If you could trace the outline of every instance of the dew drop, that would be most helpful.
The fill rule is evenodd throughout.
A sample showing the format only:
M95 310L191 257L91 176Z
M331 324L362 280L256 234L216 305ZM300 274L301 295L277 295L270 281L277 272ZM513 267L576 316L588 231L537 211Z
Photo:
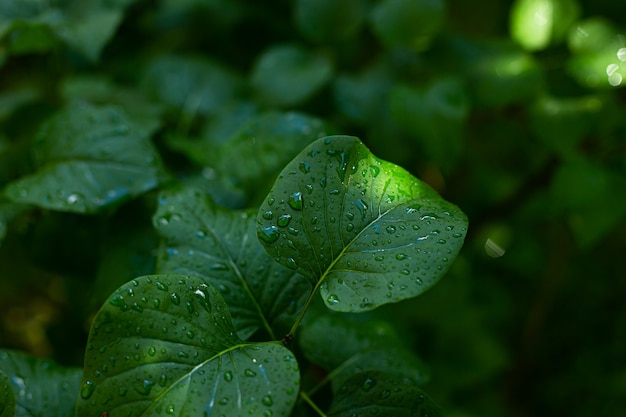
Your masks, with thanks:
M322 178L321 176L319 183L322 188L325 188L327 185L327 179L324 175Z
M175 410L175 409L174 405L168 405L166 409L166 413L169 414L174 414Z
M248 377L254 377L258 374L252 370L248 368L244 370L244 375Z
M297 262L292 258L288 258L287 261L287 265L290 269L295 270L298 268Z
M335 305L339 303L340 301L337 295L333 294L332 294L327 297L327 303L331 305Z
M233 375L232 371L228 370L224 372L224 380L228 382L232 381L233 377Z
M268 407L273 405L273 400L271 396L269 395L267 395L262 398L262 402L265 406L269 406Z
M166 386L167 382L167 376L165 374L161 374L160 378L159 379L159 386L164 387Z
M406 254L400 253L396 255L395 258L400 261L403 260L407 259L409 257Z
M214 263L209 266L209 268L210 270L215 271L223 271L228 270L228 266L226 264L222 263Z
M95 390L96 386L93 382L88 380L81 386L80 397L84 399L89 399Z
M259 239L266 243L271 244L277 241L280 235L279 230L277 226L271 225L272 226L263 227L258 230L258 235Z
M153 346L152 346L148 349L148 353L150 356L154 356L156 353L156 348Z
M348 225L347 223L346 230L349 232L353 230L354 229L354 225L351 223L349 223Z
M405 275L409 275L410 273L411 272L407 269L403 269L399 272L401 272L401 274Z
M368 209L368 206L363 199L357 199L354 203L354 204L360 212L362 218L365 218L366 214L366 210Z
M149 395L154 385L154 382L149 380L145 380L140 384L134 387L135 391L142 395Z
M376 384L376 381L368 377L366 377L366 378L362 385L362 389L367 392L371 390Z
M386 231L390 234L394 234L396 230L395 226L391 225L390 225L386 227Z
M274 201L275 203L275 199L274 197L270 197L268 200L268 205L271 205L269 206L273 205Z
M300 161L299 167L300 171L306 174L307 173L309 173L311 168L311 164L309 162L305 161L301 162Z
M271 220L273 217L273 212L270 210L266 210L262 215L263 218L267 220Z
M452 236L455 238L459 238L462 237L462 233L454 233Z
M303 203L302 200L302 193L300 192L296 192L292 194L291 194L288 199L288 203L291 208L295 210L302 210Z
M180 303L180 297L175 293L171 293L170 296L171 302L176 305L179 305Z
M288 214L284 214L279 217L277 222L278 226L283 227L289 226L288 225L291 220L292 216Z
M370 171L373 178L374 176L374 178L378 176L380 172L380 168L377 166L371 165L370 167Z
M156 283L157 290L158 289L162 291L166 291L168 290L168 286L158 281Z

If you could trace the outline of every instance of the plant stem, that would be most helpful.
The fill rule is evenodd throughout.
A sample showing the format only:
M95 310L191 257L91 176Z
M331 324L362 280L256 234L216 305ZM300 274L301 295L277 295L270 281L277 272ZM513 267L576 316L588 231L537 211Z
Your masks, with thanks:
M319 279L317 283L312 291L308 297L298 317L291 328L288 335L294 336L295 332L301 323L306 312L312 301L314 296L316 295L317 291L323 280Z
M301 391L300 394L301 398L316 412L318 413L320 417L327 417L326 415L313 401L305 392Z

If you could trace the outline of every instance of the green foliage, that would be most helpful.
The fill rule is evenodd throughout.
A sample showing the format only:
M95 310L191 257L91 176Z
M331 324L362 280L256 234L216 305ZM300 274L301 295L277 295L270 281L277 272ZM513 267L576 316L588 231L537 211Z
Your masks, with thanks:
M156 0L0 0L0 416L301 416L474 416L621 415L626 407L624 282L620 262L626 239L625 63L626 3L588 0L486 0L478 4L461 0Z

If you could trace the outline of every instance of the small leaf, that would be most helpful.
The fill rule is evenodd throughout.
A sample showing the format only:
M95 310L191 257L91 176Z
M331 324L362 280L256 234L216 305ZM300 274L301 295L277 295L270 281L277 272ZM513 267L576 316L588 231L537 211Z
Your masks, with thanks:
M217 111L220 107L232 100L238 93L241 86L240 81L231 71L212 61L202 58L169 55L159 57L150 63L143 80L143 87L149 95L167 105L180 110L191 115L199 114L204 115Z
M314 42L323 43L334 43L354 37L360 29L364 20L366 7L363 0L346 0L342 1L330 0L296 0L294 7L294 19L298 29L306 38Z
M511 38L521 45L525 49L531 51L541 50L562 40L571 26L577 21L580 14L580 6L576 0L516 0L511 7L510 24Z
M442 0L383 0L376 5L372 12L371 18L374 31L381 41L389 47L406 47L422 49L429 44L430 40L440 29L444 20L445 4Z
M0 350L0 417L13 416L12 411L6 411L14 407L16 416L31 416L35 417L56 416L68 416L73 415L79 389L81 372L81 368L63 368L51 361L34 358L22 353L6 350ZM2 374L9 380L10 384L8 392L3 382ZM8 399L8 403L3 402L3 395ZM8 406L3 409L4 403Z
M257 235L271 256L284 265L305 276L321 290L321 296L328 307L338 311L366 311L383 304L417 296L433 286L446 271L461 247L467 228L467 217L455 206L445 201L429 187L398 166L378 159L355 137L335 136L318 140L305 149L285 167L259 210ZM288 227L283 224L285 218L289 219Z
M277 342L261 343L244 343L235 333L228 308L218 291L204 283L200 278L177 275L152 275L138 278L119 288L96 315L88 340L84 372L77 409L77 415L99 416L107 412L109 417L131 416L188 415L259 415L288 416L295 402L299 386L299 372L297 363L291 352Z
M421 385L428 381L429 373L422 361L406 346L393 329L386 321L366 317L335 313L327 311L314 319L303 323L299 339L301 349L308 360L327 369L332 377L333 383L340 385L354 374L364 371L382 371L399 379L406 383Z
M330 411L327 415L331 417L351 417L355 415L362 417L377 417L381 415L392 415L396 417L442 417L443 413L430 397L417 387L403 383L392 377L382 372L362 372L355 375L340 385L333 384L334 397Z
M275 178L281 169L301 150L317 139L327 135L329 127L320 119L296 112L279 113L275 112L270 112L254 118L243 125L224 145L220 152L216 168L219 173L229 178L239 186L251 192L257 191L260 187L266 195L267 178Z
M7 375L0 369L0 417L13 417L15 414L16 400L14 392L12 388L11 383Z
M83 213L92 213L120 203L157 186L165 175L158 154L149 139L150 132L132 120L120 109L113 107L99 107L83 104L68 107L52 118L40 129L35 147L35 158L39 166L38 171L9 184L6 189L6 196L14 202L28 203L55 210Z
M154 216L154 226L164 239L160 252L157 269L159 273L172 273L192 275L202 278L206 283L218 289L226 301L233 316L234 327L241 338L246 339L260 328L264 328L275 340L274 328L278 319L295 315L300 309L302 297L310 292L310 285L303 277L273 261L256 238L256 219L251 211L233 211L216 206L208 196L196 190L187 188L160 193L158 209Z
M333 70L332 62L324 55L310 52L298 46L290 45L280 45L273 47L262 54L254 66L251 77L252 84L262 101L271 106L290 107L300 104L308 99L330 80Z

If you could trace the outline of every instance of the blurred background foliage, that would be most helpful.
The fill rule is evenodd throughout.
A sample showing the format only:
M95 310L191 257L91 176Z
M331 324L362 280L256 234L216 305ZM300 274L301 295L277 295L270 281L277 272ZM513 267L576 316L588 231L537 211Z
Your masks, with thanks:
M247 174L255 153L245 151L246 128L287 137L298 133L275 112L298 111L316 118L319 131L358 135L377 156L406 167L468 213L470 229L466 244L450 273L431 291L420 298L380 308L379 314L390 319L430 367L432 379L425 389L452 416L623 416L626 409L626 275L618 259L625 254L626 233L626 3L604 0L278 0L19 0L0 0L0 189L36 169L32 151L41 123L66 104L78 101L117 106L150 132L171 177L204 185L219 203L231 207L256 206L274 179ZM0 200L0 346L54 359L65 365L80 365L92 313L111 291L134 276L152 272L158 239L150 224L155 194L150 191L92 215L24 205L8 194Z

